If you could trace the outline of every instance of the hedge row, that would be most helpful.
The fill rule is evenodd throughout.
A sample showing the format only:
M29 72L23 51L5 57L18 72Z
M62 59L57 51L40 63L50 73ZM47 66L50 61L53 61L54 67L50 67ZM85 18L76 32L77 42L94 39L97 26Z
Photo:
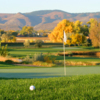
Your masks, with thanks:
M25 45L21 42L22 43L19 42L17 43L1 43L1 46L5 46L7 44L9 46L23 46ZM43 45L47 46L45 45L50 46L48 45L55 46L63 46L63 43L42 43L42 45ZM30 45L34 45L36 43L30 43Z

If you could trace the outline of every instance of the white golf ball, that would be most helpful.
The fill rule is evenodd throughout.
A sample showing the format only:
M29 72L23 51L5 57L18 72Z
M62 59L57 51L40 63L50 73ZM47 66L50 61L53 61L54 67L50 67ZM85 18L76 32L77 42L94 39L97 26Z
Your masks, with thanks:
M31 85L29 89L32 91L35 89L35 86Z

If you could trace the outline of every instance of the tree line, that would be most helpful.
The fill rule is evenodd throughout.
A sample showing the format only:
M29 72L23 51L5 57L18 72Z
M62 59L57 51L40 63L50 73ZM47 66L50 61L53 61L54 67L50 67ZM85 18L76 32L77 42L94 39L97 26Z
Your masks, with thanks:
M37 33L43 33L42 37L43 36L48 36L51 42L63 42L63 34L65 30L65 32L67 37L67 41L64 43L70 46L71 45L81 45L83 44L88 45L92 43L92 46L96 47L100 47L100 21L96 19L92 18L85 24L82 24L84 23L78 20L74 22L72 22L66 19L64 19L60 22L57 25L53 30L34 30L34 27L30 26L24 26L23 25L22 30L18 31L11 30L7 31L5 31L1 29L0 30L0 38L1 42L16 42L16 36L20 35L23 36L27 36L25 37L30 36L36 36L36 32ZM46 33L50 33L49 35ZM35 34L33 34L34 32Z
M92 18L85 24L86 25L82 24L82 22L78 20L74 22L72 22L66 19L64 19L60 22L59 22L55 28L53 30L48 36L52 42L63 42L63 34L65 30L65 32L67 37L67 41L64 43L66 44L70 45L69 46L73 44L74 45L80 45L84 43L84 44L88 44L87 45L92 43L92 46L96 47L100 47L100 22L97 20L93 18Z
M0 29L0 38L1 42L16 42L16 38L17 36L22 37L36 37L40 36L43 37L47 37L48 35L48 33L52 32L49 30L36 30L38 31L34 30L34 27L30 26L24 26L23 25L22 30L18 31L20 30L16 31L12 30L5 31L2 29ZM37 33L40 33L39 36ZM41 34L42 32L42 35L40 35Z

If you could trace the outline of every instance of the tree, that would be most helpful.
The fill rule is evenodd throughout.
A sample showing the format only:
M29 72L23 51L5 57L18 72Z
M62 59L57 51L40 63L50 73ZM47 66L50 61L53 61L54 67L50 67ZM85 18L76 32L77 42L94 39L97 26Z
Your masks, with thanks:
M68 44L70 48L71 43L71 39L67 39L66 45L67 44Z
M89 22L88 22L90 25L89 32L91 33L89 35L92 42L92 45L95 47L100 47L100 24L97 20L92 18L92 20L91 18Z
M78 20L74 22L74 32L77 33L81 33L82 31L82 22Z
M23 35L27 34L26 31L27 26L25 26L21 28L23 29L20 31L20 34Z
M5 33L3 35L2 33L1 39L3 42L7 42L10 38L10 35Z
M57 25L54 29L48 36L52 42L63 42L63 33L65 30L66 36L68 32L69 33L73 32L73 23L68 20L65 19L63 20L57 24Z
M11 33L13 36L17 36L18 34L18 32L13 32Z
M82 28L81 32L82 31L81 33L83 33L83 35L88 36L89 34L89 26L87 25L83 25Z
M28 37L30 35L32 35L33 31L33 27L29 26L26 28L26 32L28 33Z
M86 36L89 34L89 29L88 25L82 25L82 22L78 20L74 22L74 33L79 33L80 34L81 33Z
M76 34L72 34L72 36L70 36L71 40L71 43L75 45L78 44L78 46L82 43L83 43L85 39L84 35L77 33Z
M29 26L24 26L20 32L21 35L28 35L28 36L32 35L33 31L34 31L33 27Z
M3 34L5 33L5 31L1 29L0 28L0 33Z
M77 39L75 35L76 34L72 34L70 37L71 39L71 43L75 45L77 44Z

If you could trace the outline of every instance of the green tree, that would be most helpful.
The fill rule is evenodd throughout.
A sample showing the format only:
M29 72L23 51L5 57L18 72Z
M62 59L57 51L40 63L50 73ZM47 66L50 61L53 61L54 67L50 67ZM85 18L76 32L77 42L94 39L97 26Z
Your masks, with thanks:
M82 22L78 20L74 22L74 32L77 33L81 33L82 31Z
M83 34L83 35L88 36L89 34L89 26L87 25L83 25L81 30Z
M28 35L28 36L32 35L33 31L34 31L33 27L29 26L24 26L20 32L20 34L24 35Z

